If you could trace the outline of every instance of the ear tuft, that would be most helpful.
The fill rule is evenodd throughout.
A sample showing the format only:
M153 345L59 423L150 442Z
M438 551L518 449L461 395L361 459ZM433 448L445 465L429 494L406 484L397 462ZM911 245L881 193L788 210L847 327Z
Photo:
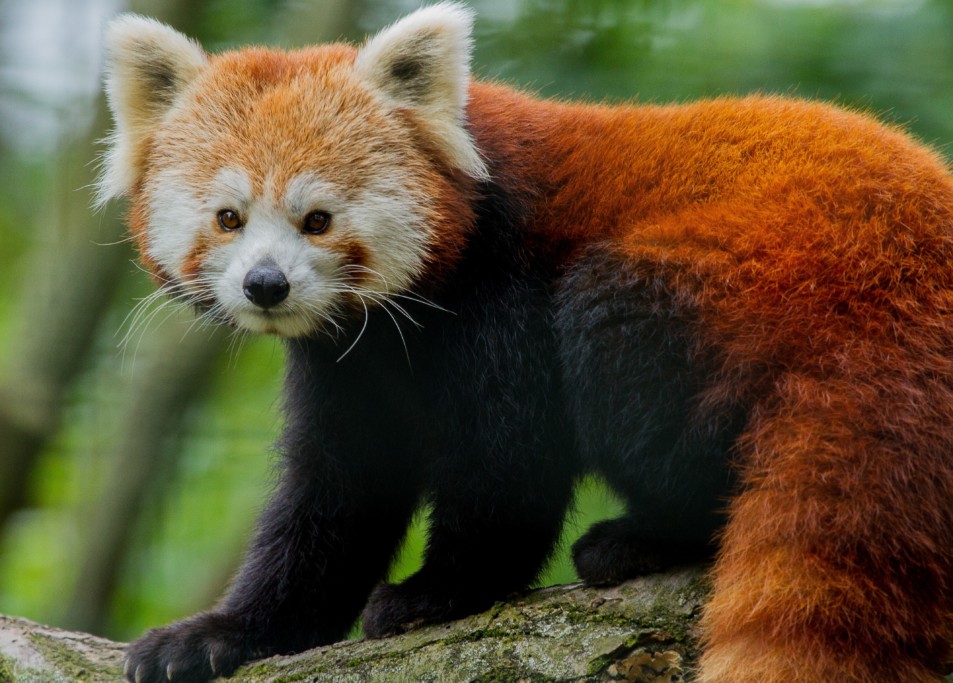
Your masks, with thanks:
M172 106L180 92L195 79L208 63L207 57L199 45L177 31L155 20L132 14L124 14L110 22L105 33L105 89L115 125L105 157L104 169L99 181L99 203L127 192L143 169L146 138Z
M464 125L470 71L471 35L474 12L460 4L447 2L416 11L370 38L360 51L355 62L356 73L374 90L394 104L416 110L452 163L475 178L486 179L488 173Z

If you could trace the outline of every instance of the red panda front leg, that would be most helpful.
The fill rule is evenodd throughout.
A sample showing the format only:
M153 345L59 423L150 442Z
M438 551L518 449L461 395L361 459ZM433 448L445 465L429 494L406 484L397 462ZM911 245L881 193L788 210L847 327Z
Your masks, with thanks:
M706 683L939 683L949 653L953 478L948 413L952 410L950 388L924 382L911 391L911 381L883 374L865 387L856 376L837 381L790 377L782 383L779 401L756 416L740 444L749 459L744 492L734 501L714 575L714 593L702 619L707 644L696 680Z

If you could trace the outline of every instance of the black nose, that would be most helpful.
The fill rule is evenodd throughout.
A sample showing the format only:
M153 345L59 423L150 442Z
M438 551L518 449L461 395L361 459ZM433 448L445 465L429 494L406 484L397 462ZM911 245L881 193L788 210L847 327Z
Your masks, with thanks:
M281 270L275 264L266 262L258 265L251 269L246 275L243 282L243 291L246 297L257 306L267 309L281 303L287 296L290 290L290 286Z

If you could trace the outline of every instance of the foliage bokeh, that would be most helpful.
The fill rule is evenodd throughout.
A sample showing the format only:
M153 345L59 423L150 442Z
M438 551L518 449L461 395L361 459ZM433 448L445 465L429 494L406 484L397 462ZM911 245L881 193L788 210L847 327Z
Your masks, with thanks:
M21 12L23 0L0 0L0 116L0 360L0 420L43 432L43 444L11 512L0 520L0 611L56 624L89 626L120 640L210 605L226 584L272 481L274 459L269 446L280 426L281 346L274 340L237 337L196 327L186 315L155 308L135 325L129 309L153 287L131 262L132 250L119 237L117 208L94 212L88 186L103 127L101 99L87 91L50 103L25 86L15 67L32 58L16 39L17 21L39 21ZM471 0L477 12L475 72L554 97L662 102L760 91L831 100L875 112L943 149L953 138L953 2L931 0ZM136 11L159 14L217 51L248 42L292 46L339 37L353 41L413 9L418 3L401 0L259 0L190 2L149 0L132 4ZM162 391L156 355L174 363L187 340L199 337L212 350L194 381L155 433L147 484L128 508L114 508L137 451L132 407L143 395ZM131 530L115 561L116 573L95 605L103 618L83 621L80 606L89 592L85 570L98 551L96 532L127 521ZM592 521L618 512L618 502L596 482L585 482L564 543L541 583L573 581L565 545ZM87 343L72 345L70 334L82 325L45 323L93 297ZM404 576L418 563L425 525L421 514L394 572ZM61 40L69 40L68 1L36 3ZM120 8L102 7L85 42L95 65L99 48L96 23ZM107 287L85 290L85 280L114 267ZM56 126L40 129L41 120L21 113L42 111ZM0 460L13 457L10 442L0 442Z

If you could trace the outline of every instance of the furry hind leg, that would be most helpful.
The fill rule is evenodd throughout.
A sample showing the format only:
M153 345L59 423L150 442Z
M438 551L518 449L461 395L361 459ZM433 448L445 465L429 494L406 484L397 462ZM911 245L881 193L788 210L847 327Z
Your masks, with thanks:
M740 446L747 459L744 492L734 500L713 577L714 593L702 620L705 647L696 681L704 683L941 683L950 654L951 576L953 569L953 473L949 413L953 408L948 388L936 386L912 397L908 385L883 374L875 387L859 385L855 376L838 381L791 377L781 383L777 402L757 413Z

